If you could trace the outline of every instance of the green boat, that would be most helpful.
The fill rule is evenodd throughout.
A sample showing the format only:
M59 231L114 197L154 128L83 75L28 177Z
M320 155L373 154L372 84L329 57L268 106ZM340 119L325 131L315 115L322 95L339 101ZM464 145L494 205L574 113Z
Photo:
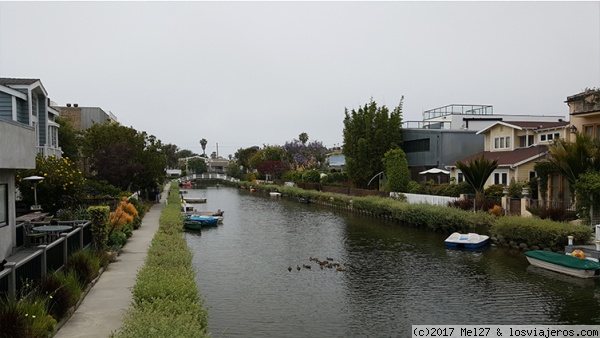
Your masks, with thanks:
M526 251L525 254L530 264L543 268L581 278L591 278L600 277L600 263L583 258L577 258L570 255L560 254L554 252L538 250Z
M199 222L187 219L185 219L184 222L184 228L190 230L201 230L202 224Z

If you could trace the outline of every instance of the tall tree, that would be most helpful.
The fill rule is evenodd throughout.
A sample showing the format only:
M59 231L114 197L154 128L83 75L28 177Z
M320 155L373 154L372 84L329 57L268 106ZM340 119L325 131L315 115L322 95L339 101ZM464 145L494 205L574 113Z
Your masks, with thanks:
M202 148L203 152L203 157L206 157L205 151L207 143L207 140L203 138L200 140L200 144Z
M386 106L377 107L376 102L372 100L357 110L345 110L344 129L343 133L344 137L343 153L346 158L346 172L351 183L358 187L367 187L367 184L372 177L383 170L383 164L382 160L386 152L391 149L400 148L402 141L402 113L403 97L398 105L391 113Z
M201 158L193 158L188 161L188 167L192 172L196 174L200 174L204 173L208 171L207 165L205 160Z
M260 149L257 147L248 147L250 148L241 149L243 148L238 149L234 156L236 159L238 166L243 167L242 171L245 173L247 170L252 168L250 162L250 158Z
M298 171L302 171L319 168L325 161L327 152L326 147L319 141L313 141L307 144L303 143L297 139L290 142L286 142L282 148L285 152L285 159L289 164L291 170Z
M490 160L481 155L481 157L477 157L467 162L456 161L456 167L463 173L465 180L476 192L476 205L483 201L485 183L489 177L498 166L498 160Z
M85 131L82 141L82 153L98 177L123 190L152 189L165 178L166 157L161 150L163 144L153 136L136 130L132 128L110 123L96 124Z
M179 159L178 155L179 149L176 145L172 144L166 144L162 146L162 150L166 157L167 165L168 168L177 168L178 166L178 159Z
M79 153L79 139L81 135L65 118L57 117L56 122L61 126L58 130L58 135L59 145L63 151L62 156L67 157L75 162L77 162L80 156Z
M410 173L405 152L401 149L397 148L398 149L393 149L386 152L383 159L385 170L384 170L387 180L387 190L393 192L406 192L410 178Z
M299 136L299 139L302 144L305 145L309 138L307 133L306 132L302 132Z

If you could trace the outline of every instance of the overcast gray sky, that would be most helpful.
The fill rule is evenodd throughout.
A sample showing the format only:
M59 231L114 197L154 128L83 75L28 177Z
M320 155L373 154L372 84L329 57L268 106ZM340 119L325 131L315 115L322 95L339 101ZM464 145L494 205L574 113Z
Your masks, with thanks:
M404 95L404 120L422 120L422 111L450 104L491 104L496 114L569 115L564 99L589 87L600 87L600 2L0 2L0 77L40 78L53 101L60 104L77 103L81 106L97 106L114 113L122 124L156 136L164 143L173 143L184 149L201 152L200 138L208 139L207 154L215 150L218 142L220 155L225 156L245 147L284 144L306 131L310 141L319 140L329 147L342 143L344 108L356 109L372 99L393 109Z

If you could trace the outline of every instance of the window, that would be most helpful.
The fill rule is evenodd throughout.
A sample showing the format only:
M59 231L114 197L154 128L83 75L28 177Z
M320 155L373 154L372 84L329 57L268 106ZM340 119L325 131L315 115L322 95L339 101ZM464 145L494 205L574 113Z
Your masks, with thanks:
M583 133L591 136L595 138L600 138L600 124L594 124L590 125L584 125L583 128Z
M560 139L560 133L549 133L547 134L540 134L540 142L546 142L546 141L550 142L555 139Z
M523 136L519 136L519 147L524 148L528 147L534 144L534 135L525 135Z
M505 149L510 148L510 137L508 136L504 137L496 137L494 140L494 148L497 149Z
M457 183L461 183L461 182L465 181L464 176L465 175L461 172L459 172L458 175Z
M403 142L403 149L406 153L421 152L425 152L430 151L430 140L431 139L427 138L425 139L421 139L406 141Z
M494 179L493 184L496 184L507 185L508 181L508 175L505 171L504 173L494 173Z
M0 227L3 227L8 225L8 185L6 184L0 184Z

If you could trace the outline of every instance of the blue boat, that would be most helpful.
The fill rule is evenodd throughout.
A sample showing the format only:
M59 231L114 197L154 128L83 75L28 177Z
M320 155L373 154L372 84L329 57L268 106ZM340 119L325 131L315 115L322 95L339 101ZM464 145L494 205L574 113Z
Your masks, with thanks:
M199 224L203 227L213 226L217 226L218 222L218 218L214 217L208 216L190 215L187 220L195 222Z
M455 232L448 237L445 241L447 247L452 248L462 248L473 249L481 247L487 245L489 240L489 236L481 235L474 233L462 234Z

